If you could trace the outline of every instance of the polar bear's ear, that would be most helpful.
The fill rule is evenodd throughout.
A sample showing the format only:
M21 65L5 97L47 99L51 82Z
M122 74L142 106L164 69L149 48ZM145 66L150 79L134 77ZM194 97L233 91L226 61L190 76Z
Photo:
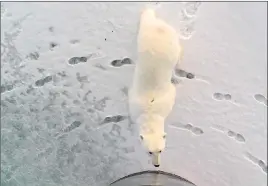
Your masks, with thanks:
M166 133L164 133L163 138L164 140L166 137Z
M143 140L144 139L142 135L140 135L140 139Z

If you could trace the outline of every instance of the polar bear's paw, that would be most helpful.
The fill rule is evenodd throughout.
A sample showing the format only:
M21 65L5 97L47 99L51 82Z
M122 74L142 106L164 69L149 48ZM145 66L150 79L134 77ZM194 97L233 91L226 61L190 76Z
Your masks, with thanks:
M174 85L177 85L182 83L182 79L181 79L177 77L176 78L174 74L171 79L171 83Z

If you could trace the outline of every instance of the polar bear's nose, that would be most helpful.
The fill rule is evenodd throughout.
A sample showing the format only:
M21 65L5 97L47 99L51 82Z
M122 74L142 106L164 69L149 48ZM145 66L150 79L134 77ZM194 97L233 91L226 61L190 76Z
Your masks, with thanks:
M159 167L161 165L154 165L155 167Z

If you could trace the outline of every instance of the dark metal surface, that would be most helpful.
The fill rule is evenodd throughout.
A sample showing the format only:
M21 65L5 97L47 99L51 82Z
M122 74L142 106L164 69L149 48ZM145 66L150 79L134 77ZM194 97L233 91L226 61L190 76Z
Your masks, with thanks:
M123 185L132 186L194 186L196 185L186 179L174 174L162 171L152 170L146 170L148 171L144 171L131 174L123 177L111 183L110 186L125 186Z

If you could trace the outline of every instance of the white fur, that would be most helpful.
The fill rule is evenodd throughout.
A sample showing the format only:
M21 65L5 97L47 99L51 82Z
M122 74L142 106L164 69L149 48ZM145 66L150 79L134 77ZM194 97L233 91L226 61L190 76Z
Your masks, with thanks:
M181 56L181 49L178 36L174 28L173 28L161 19L155 17L155 13L153 9L145 9L141 15L139 32L138 37L138 60L135 69L132 86L129 91L129 109L131 121L140 125L140 134L144 145L147 150L152 153L152 160L154 165L159 165L160 157L160 151L163 151L165 147L165 135L164 126L165 120L171 111L175 102L176 90L171 81L173 71Z

